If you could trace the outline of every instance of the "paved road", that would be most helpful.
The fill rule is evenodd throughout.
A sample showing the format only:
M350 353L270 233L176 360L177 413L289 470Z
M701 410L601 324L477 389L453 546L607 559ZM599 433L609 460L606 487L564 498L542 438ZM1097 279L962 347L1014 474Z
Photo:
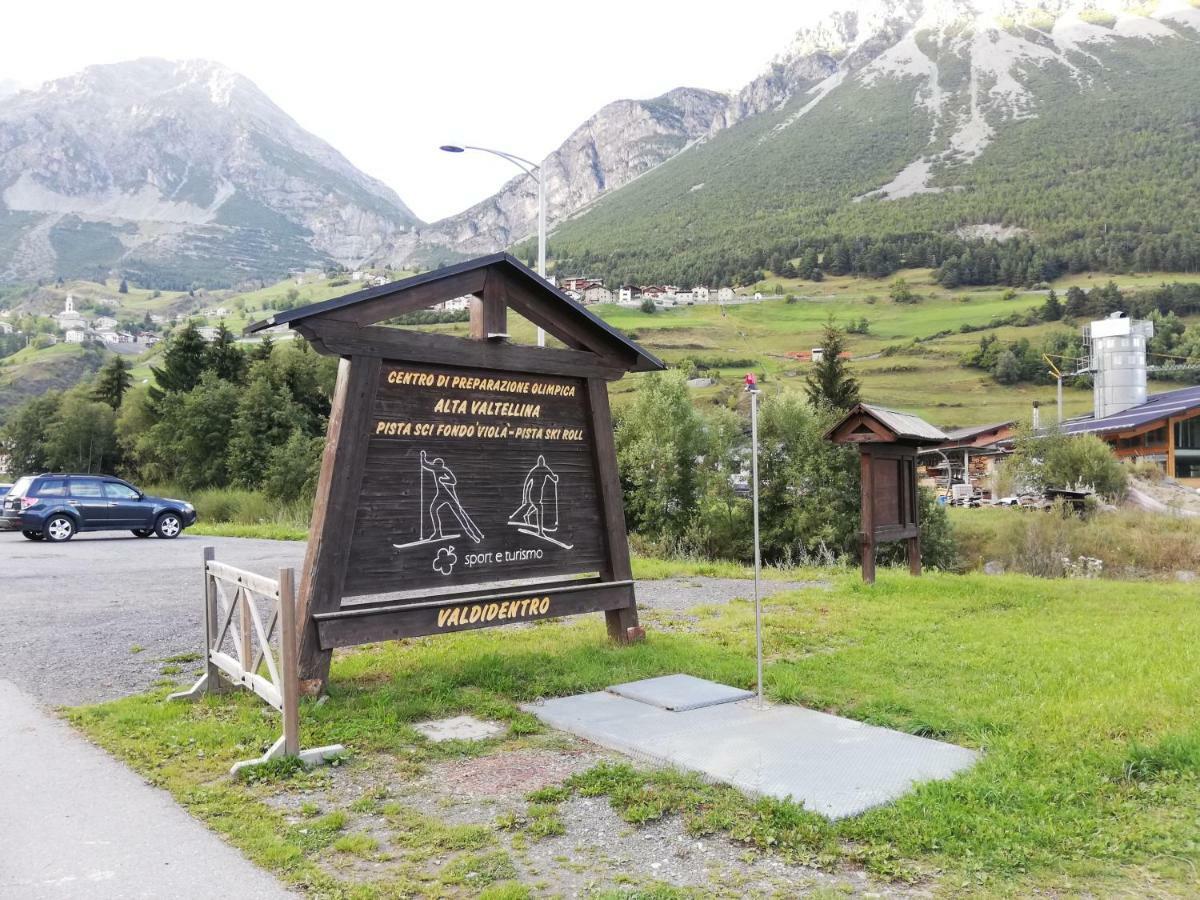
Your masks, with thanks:
M200 653L203 643L201 559L203 546L215 546L218 560L268 575L283 566L300 566L304 550L303 543L184 535L172 541L113 533L82 534L65 544L33 543L16 533L0 533L0 587L4 619L0 629L0 678L7 678L44 703L64 706L103 700L143 690L162 675L163 658L191 651Z
M0 679L0 880L0 899L83 898L98 900L141 898L173 898L201 900L224 897L269 900L294 896L179 808L166 793L149 786L127 768L87 742L61 721L49 717L11 683Z

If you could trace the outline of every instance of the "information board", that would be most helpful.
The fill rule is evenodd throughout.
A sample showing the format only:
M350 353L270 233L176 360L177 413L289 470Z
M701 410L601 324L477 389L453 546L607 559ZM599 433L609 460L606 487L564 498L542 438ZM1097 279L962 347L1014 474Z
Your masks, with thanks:
M366 434L368 445L351 542L345 588L345 596L477 584L543 576L598 572L606 551L585 380L452 367L425 367L384 361Z

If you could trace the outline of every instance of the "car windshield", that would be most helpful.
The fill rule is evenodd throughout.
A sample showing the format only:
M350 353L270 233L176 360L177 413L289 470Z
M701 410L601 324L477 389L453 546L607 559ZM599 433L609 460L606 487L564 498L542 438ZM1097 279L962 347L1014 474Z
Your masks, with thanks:
M10 492L10 496L17 498L24 496L35 479L29 475L18 479Z

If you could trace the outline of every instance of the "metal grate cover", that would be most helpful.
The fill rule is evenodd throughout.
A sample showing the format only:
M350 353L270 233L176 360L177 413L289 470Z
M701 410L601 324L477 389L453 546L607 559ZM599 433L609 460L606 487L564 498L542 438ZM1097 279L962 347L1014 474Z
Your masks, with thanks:
M619 696L668 710L680 712L753 698L753 692L740 689L684 674L675 674L631 682L609 687L608 691Z

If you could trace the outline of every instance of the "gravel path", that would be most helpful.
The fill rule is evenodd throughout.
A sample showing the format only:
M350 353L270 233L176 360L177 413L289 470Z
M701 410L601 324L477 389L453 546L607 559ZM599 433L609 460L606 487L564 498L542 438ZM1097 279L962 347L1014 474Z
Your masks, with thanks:
M305 544L298 542L184 535L173 541L143 540L119 533L82 534L66 544L32 543L15 533L0 533L0 582L5 600L5 624L0 630L0 678L7 678L45 704L66 705L95 702L143 691L165 675L188 676L198 667L195 662L174 662L170 658L200 651L203 639L200 568L203 546L215 546L218 561L271 576L281 567L302 565ZM638 603L648 608L676 611L753 596L751 580L692 578L638 582ZM813 584L762 581L764 595Z

